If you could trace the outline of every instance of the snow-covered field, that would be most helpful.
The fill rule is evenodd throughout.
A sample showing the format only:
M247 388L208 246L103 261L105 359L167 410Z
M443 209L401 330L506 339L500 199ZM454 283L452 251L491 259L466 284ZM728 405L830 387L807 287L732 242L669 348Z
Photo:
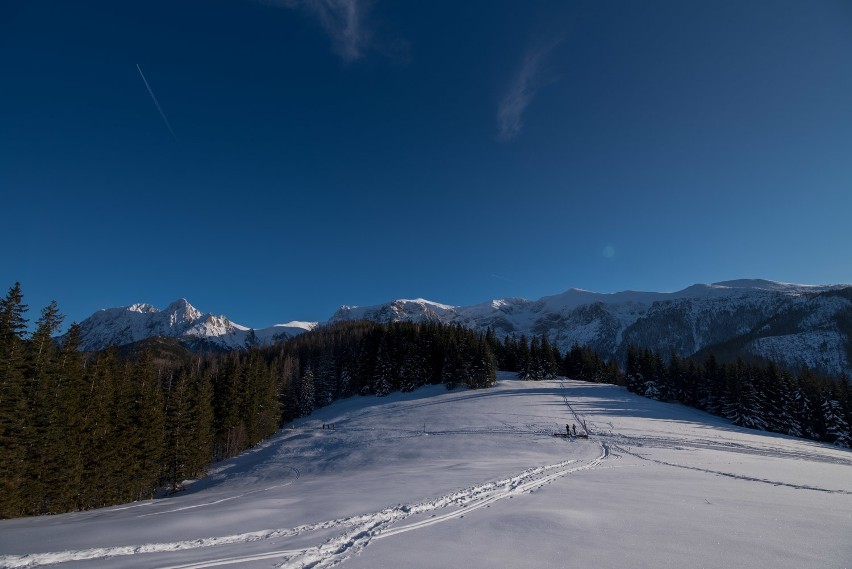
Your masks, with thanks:
M81 513L0 522L0 567L40 566L109 568L304 567L392 568L463 567L472 569L593 567L598 568L852 568L852 453L816 443L743 430L723 420L686 407L643 399L617 387L570 381L520 382L504 374L495 389L446 391L443 385L383 398L357 397L335 403L285 430L259 448L215 466L211 475L172 497ZM590 430L590 439L555 437L568 424L584 421Z

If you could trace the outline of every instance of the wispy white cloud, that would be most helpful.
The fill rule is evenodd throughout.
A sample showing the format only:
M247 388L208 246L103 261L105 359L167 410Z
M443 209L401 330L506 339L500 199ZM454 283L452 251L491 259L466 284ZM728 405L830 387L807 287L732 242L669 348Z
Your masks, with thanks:
M368 24L368 17L371 4L370 0L267 0L268 4L294 9L301 9L316 18L329 36L334 50L344 61L351 62L357 60L364 56L371 43L371 31Z
M523 126L523 114L541 88L556 81L555 77L546 75L544 64L547 58L556 46L561 42L561 37L545 42L538 43L528 50L517 72L513 77L499 104L497 114L498 137L500 141L507 142L516 137L520 132Z

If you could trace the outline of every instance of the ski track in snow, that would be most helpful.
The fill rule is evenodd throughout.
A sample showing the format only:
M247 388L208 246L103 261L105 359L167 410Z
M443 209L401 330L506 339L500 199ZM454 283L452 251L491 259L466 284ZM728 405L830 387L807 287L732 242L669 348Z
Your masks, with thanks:
M233 535L174 542L124 546L0 557L0 566L12 569L149 553L172 552L280 538L301 536L311 532L339 527L350 529L318 546L300 549L287 549L253 555L223 558L186 564L172 565L160 569L198 569L268 559L280 559L284 568L308 567L318 569L335 566L348 557L361 551L375 539L382 539L461 517L470 512L504 499L531 492L554 480L572 473L597 467L609 456L609 446L600 442L601 454L587 463L575 466L576 460L568 460L549 465L530 468L515 476L466 488L434 499L412 504L401 504L372 513L330 520L288 528L264 530ZM454 506L452 511L405 525L390 527L412 516L426 513Z
M146 517L171 513L209 506L241 498L254 494L268 491L274 489L288 486L292 484L301 477L299 470L291 466L285 468L289 468L294 474L294 478L284 483L275 485L265 488L255 490L232 496L209 502L181 507L173 509L143 514L137 517Z
M836 494L841 494L852 495L852 491L836 489L829 489L806 485L794 484L732 473L673 463L656 459L653 459L618 445L613 445L616 449L639 459L666 466L690 470L727 477L739 480L763 483L778 486Z
M38 553L0 556L0 567L22 568L144 554L176 552L267 541L268 546L276 547L269 540L316 536L319 544L298 548L293 547L242 555L237 552L211 559L165 565L152 561L146 566L164 569L201 569L268 560L287 569L303 568L322 569L332 567L361 552L373 542L460 518L471 512L488 507L498 501L529 493L571 473L598 468L619 468L603 462L628 456L641 460L641 464L628 464L624 466L639 466L650 463L745 481L826 493L852 495L852 491L789 483L665 461L643 454L638 449L705 450L809 461L818 461L846 466L852 465L852 459L827 456L806 450L796 451L780 448L770 443L745 443L721 438L660 436L651 433L638 436L619 433L614 425L605 421L594 424L576 411L569 400L569 390L564 382L560 382L564 405L577 424L586 428L588 434L601 449L598 457L586 461L566 460L553 464L529 468L513 476L468 487L425 501L396 505L372 512L291 527L180 541ZM424 429L399 431L351 426L345 428L350 431L374 431L392 439L395 431L400 438L429 435L495 435L552 436L554 424L559 434L562 427L556 422L536 422L512 423L500 420L501 426L485 428L472 426L443 430ZM165 514L209 506L291 484L301 475L293 468L295 478L286 483L202 503L142 514L137 517ZM158 504L154 501L113 508L106 511L116 511ZM340 532L330 538L320 538L319 534L328 530Z

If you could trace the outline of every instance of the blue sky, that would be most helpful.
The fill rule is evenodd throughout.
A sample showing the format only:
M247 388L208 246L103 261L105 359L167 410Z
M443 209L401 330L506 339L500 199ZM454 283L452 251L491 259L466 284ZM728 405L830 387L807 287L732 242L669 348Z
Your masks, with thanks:
M324 320L341 304L368 305L396 298L423 297L450 304L470 304L508 295L534 298L576 287L599 291L679 289L694 283L756 277L804 283L852 283L852 3L835 1L612 2L278 0L77 2L0 1L0 181L6 246L0 287L20 281L33 313L55 297L70 322L101 308L147 301L162 308L177 297L255 328L293 319ZM175 136L159 112L138 70L142 70Z

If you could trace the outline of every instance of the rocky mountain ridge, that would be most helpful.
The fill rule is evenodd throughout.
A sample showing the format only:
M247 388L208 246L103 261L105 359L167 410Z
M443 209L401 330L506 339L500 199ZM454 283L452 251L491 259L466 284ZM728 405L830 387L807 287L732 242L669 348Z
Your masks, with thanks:
M291 322L255 330L232 322L225 316L219 316L198 310L185 299L178 299L161 310L149 304L135 304L125 307L103 309L96 312L81 322L81 349L88 351L100 350L112 345L121 346L154 337L168 337L180 339L195 347L202 346L215 349L238 349L253 344L261 345L268 344L297 335L316 326L317 322Z
M491 328L501 337L544 334L563 351L576 344L589 346L601 354L621 360L630 344L686 357L711 351L726 359L738 356L768 358L794 368L807 366L829 374L852 373L852 285L802 285L763 280L740 280L696 285L671 293L629 291L601 294L575 288L536 300L508 297L470 306L453 306L422 299L400 299L373 306L342 306L327 322L363 319L386 323L403 321L455 323L481 332ZM147 303L100 310L81 323L82 348L95 351L110 345L125 345L154 336L180 338L193 348L239 349L254 343L261 345L292 337L316 326L317 322L295 322L254 330L231 322L227 317L204 313L182 298L160 311Z
M607 294L574 289L534 301L516 298L501 299L466 307L449 306L421 299L394 301L371 307L341 307L329 321L365 319L383 322L406 321L437 321L457 324L483 331L490 327L500 336L543 334L564 351L575 343L589 346L606 356L622 359L629 344L689 356L705 351L721 352L729 356L766 357L795 368L805 365L827 373L851 373L852 351L852 285L800 285L762 280L736 280L705 285L699 284L671 293L629 291Z

